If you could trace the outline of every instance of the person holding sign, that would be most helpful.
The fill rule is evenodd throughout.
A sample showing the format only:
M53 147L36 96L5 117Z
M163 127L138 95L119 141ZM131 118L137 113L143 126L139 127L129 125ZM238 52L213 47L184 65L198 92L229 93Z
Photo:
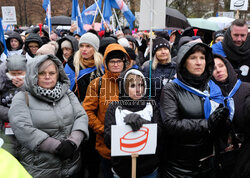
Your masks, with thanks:
M215 172L215 167L213 159L209 159L213 153L213 143L215 139L225 128L229 114L228 109L222 105L224 98L220 89L211 79L214 67L214 62L211 49L206 44L199 42L190 42L180 47L177 56L177 79L173 80L173 82L166 84L162 91L161 95L160 110L166 136L164 140L166 140L165 154L163 158L162 171L161 173L162 177L173 177L212 178L216 177Z
M129 125L134 133L142 128L143 124L155 123L159 123L160 118L160 114L154 102L146 97L146 80L143 74L139 70L135 69L129 69L121 74L119 78L119 88L121 92L119 94L119 101L115 101L110 104L108 108L105 116L104 137L105 144L111 149L111 133L111 125ZM160 151L158 146L155 154L139 156L137 159L137 165L136 176L146 178L157 178L157 170L159 162L159 155ZM111 159L112 167L114 174L114 178L126 178L131 177L131 156L112 156ZM158 134L158 140L161 134L160 123L157 130Z

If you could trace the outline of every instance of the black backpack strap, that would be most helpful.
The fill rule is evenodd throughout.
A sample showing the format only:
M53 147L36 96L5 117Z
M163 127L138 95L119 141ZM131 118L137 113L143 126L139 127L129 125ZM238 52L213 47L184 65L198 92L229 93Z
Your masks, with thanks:
M25 100L28 107L29 107L29 100L28 93L29 92L25 91Z

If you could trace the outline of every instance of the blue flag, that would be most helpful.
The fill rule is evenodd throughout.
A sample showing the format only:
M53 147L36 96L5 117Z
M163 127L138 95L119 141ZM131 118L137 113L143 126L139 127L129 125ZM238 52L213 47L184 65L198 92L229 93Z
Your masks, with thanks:
M4 47L4 52L7 56L7 49L6 42L4 36L4 32L2 24L2 20L0 17L0 41L3 43Z
M132 13L128 7L124 2L123 0L105 0L104 4L103 13L104 19L109 21L110 16L112 15L112 11L111 8L120 9L122 12L127 21L128 22L131 29L133 28L133 22L135 21L135 17Z
M78 30L79 29L77 33L81 35L85 33L85 30L83 28L83 20L81 15L80 8L78 2L78 0L73 0L72 3L72 11L71 18L72 20L77 22L78 26Z
M49 34L50 36L52 27L51 22L51 5L50 0L43 0L43 5L42 6L43 8L46 12L46 25L48 26L49 30Z
M95 15L97 16L98 15L98 11L96 3L94 3L82 12L82 16L84 19L83 18L84 24L92 24L94 19ZM102 4L102 0L98 0L97 5L98 3L99 8L101 8Z

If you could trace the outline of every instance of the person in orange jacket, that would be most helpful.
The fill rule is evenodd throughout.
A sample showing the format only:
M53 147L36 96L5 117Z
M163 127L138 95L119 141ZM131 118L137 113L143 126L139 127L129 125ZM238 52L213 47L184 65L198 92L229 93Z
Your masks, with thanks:
M126 51L121 45L117 44L111 44L107 46L105 51L103 61L105 68L105 74L102 76L100 88L99 89L99 84L100 78L95 78L97 79L92 80L88 87L84 101L83 106L86 111L89 118L89 126L93 129L96 134L96 149L101 156L101 161L103 176L109 178L113 176L111 169L110 158L110 149L105 145L104 140L104 120L106 111L109 105L113 101L118 101L119 93L118 82L118 78L121 72L129 68L131 68L132 64L130 57Z

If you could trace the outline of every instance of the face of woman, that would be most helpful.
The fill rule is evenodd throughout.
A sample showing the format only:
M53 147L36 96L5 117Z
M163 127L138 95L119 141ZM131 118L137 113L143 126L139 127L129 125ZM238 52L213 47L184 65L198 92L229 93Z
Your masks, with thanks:
M185 62L184 66L185 66L188 71L192 74L197 76L201 76L203 73L205 69L206 63L205 56L202 52L198 51L194 53L189 56Z
M166 47L161 47L163 48L159 48L156 52L156 56L159 62L162 63L167 63L169 58L170 53L168 48Z
M89 44L85 43L81 43L80 46L79 51L80 49L80 53L83 59L89 59L94 55L95 51L95 49Z
M18 49L19 45L19 41L17 39L13 38L11 39L10 40L10 44L12 49L14 50Z
M57 68L53 65L49 65L46 69L38 74L38 85L43 88L48 89L53 89L55 86L57 82L58 76L56 69Z
M225 82L228 76L228 74L226 66L223 61L219 58L215 58L214 60L215 64L213 73L213 77L214 77L216 81L223 82Z
M142 97L144 93L144 84L143 80L140 76L136 76L134 75L133 79L129 82L128 93L129 97L134 100L139 100L141 97L142 99Z
M224 38L224 36L220 36L215 39L215 43L220 42L218 41L222 42Z
M115 58L111 59L108 63L108 70L113 73L119 73L123 71L124 65L124 61L118 58Z

